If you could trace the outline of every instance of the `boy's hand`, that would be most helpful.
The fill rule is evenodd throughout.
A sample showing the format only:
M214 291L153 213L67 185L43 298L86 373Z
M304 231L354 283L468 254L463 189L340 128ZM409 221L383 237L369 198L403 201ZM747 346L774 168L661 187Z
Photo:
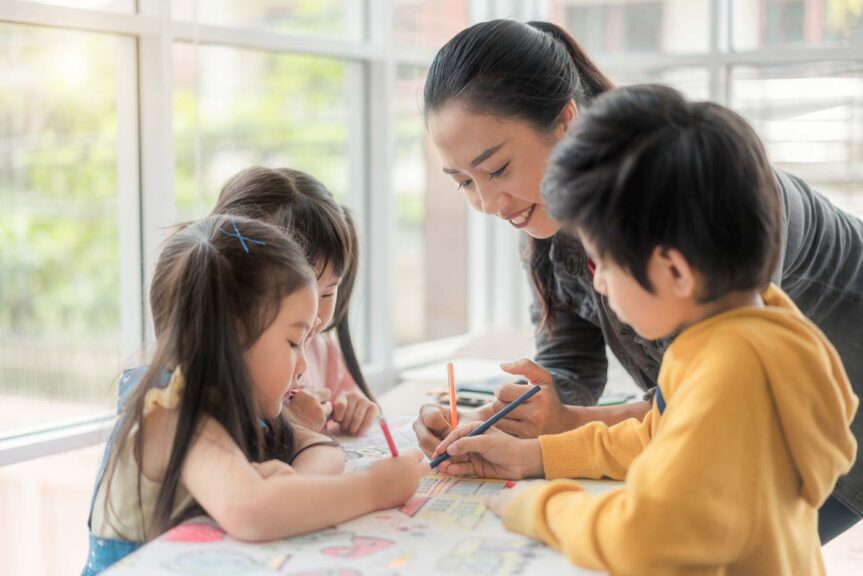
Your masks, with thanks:
M429 465L422 461L424 456L419 450L413 450L392 458L385 458L375 463L359 474L365 474L369 481L369 494L375 504L375 509L385 509L401 505L415 493L420 479L430 473Z
M282 461L275 459L271 459L258 463L252 461L252 465L261 477L265 479L275 475L284 474L292 475L297 473L296 472L293 467Z
M315 431L322 431L333 410L330 400L331 393L329 389L323 388L319 389L306 388L298 390L286 406L289 417L293 422Z
M450 409L437 404L423 404L420 409L419 415L413 424L413 429L416 435L421 449L427 456L431 457L440 443L452 430L450 419ZM459 411L459 422L464 423L476 421L487 407L482 407L474 411ZM486 409L489 416L493 413Z
M481 422L475 422L455 429L437 448L432 457L448 452L453 458L443 462L439 468L442 473L463 476L476 476L488 478L519 479L543 475L542 456L539 441L535 439L521 440L493 428L478 436L468 437L471 432L481 425Z
M380 410L377 405L358 390L352 390L340 394L333 403L332 419L339 424L342 433L357 436L364 434L369 427L380 415Z
M502 364L501 368L506 372L527 378L530 382L541 386L541 391L529 399L496 424L497 429L520 438L535 438L543 434L557 433L570 429L565 420L568 415L566 407L561 402L554 386L550 373L529 359L522 359L514 362ZM503 384L495 390L496 399L492 404L493 413L498 412L527 391L527 386L516 384Z
M535 485L540 481L529 481L527 482L519 482L515 487L501 490L497 495L487 497L485 501L486 507L496 515L500 517L511 501L520 492L531 485Z

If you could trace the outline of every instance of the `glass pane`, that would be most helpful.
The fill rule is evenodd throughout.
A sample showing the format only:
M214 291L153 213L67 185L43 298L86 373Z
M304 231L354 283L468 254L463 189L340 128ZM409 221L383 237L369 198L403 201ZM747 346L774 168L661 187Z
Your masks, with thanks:
M358 40L364 37L364 2L357 0L172 0L172 15L174 19L224 26L264 28L280 32L330 37L346 40Z
M710 0L614 0L610 1L588 0L552 0L550 10L551 20L566 28L589 54L654 53L687 53L708 51L709 44Z
M651 70L644 70L638 73L616 73L612 71L608 72L610 78L617 86L646 83L654 83L665 84L678 90L691 99L704 100L709 98L709 76L707 70L702 68L675 68L673 69Z
M858 63L825 63L820 64L761 68L740 67L732 71L732 107L746 117L764 141L770 159L776 166L802 178L836 204L859 217L863 217L863 84L863 71Z
M238 170L257 164L273 167L285 166L306 171L321 180L340 201L346 202L348 187L349 76L350 64L327 58L246 51L232 48L178 43L174 48L174 128L176 161L175 180L177 216L180 220L202 216L212 208L223 183ZM196 185L196 150L200 150L200 186Z
M117 208L118 49L129 48L130 39L83 33L0 24L0 165L0 303L0 436L18 427L37 426L109 409L114 401L113 383L119 373L121 332L120 319L119 246Z
M104 444L20 463L0 468L0 536L3 540L3 552L0 556L0 574L7 576L51 576L63 574L80 574L86 558L88 547L87 520L93 485Z
M135 11L135 0L33 0L37 3L81 9L127 13L131 13Z
M425 70L403 67L398 70L396 89L396 155L393 177L397 233L393 251L393 318L396 343L402 345L465 333L467 329L467 224L466 203L440 168L440 163L428 137L418 104L425 76Z
M856 0L733 0L732 21L733 45L736 50L756 49L761 47L823 45L855 45L863 47L863 3Z
M433 2L425 0L394 0L393 6L394 18L394 40L397 45L415 46L437 50L445 43L468 25L468 0L444 0Z

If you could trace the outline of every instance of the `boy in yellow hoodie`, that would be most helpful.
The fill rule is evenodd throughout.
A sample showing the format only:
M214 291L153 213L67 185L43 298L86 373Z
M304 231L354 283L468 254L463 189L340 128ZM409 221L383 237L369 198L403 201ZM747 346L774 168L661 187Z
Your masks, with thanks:
M576 565L617 574L813 575L824 573L817 528L817 511L853 460L857 448L849 427L858 404L834 347L769 279L780 257L781 206L774 178L758 136L739 115L711 102L688 102L672 88L648 85L619 89L598 98L554 151L542 192L550 213L581 240L591 260L596 297L605 299L617 315L645 339L676 336L663 358L654 405L643 421L629 420L611 427L597 421L567 433L522 440L492 429L483 436L465 437L478 423L456 429L436 450L454 456L440 467L442 472L516 479L541 475L553 481L513 491L489 503L508 527L561 549ZM626 479L625 488L593 496L568 477ZM537 365L529 367L535 383L551 384L551 376Z

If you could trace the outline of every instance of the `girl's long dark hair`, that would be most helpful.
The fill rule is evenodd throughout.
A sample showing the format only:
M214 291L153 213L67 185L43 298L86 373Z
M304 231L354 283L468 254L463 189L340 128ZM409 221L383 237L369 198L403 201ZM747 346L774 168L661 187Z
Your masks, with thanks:
M348 372L366 397L374 401L374 397L363 375L352 342L349 326L349 305L359 265L359 246L355 226L348 210L336 202L333 196L321 182L304 172L287 168L274 169L256 166L238 172L223 187L213 213L238 214L272 223L290 233L303 247L308 263L324 270L329 263L341 281L332 324L323 330L335 329Z
M151 286L150 296L157 336L156 352L147 372L130 397L116 429L106 476L105 518L111 523L110 491L112 479L121 456L130 449L139 466L137 491L143 530L148 539L202 510L196 505L172 515L182 468L192 442L208 417L222 426L251 462L275 458L290 461L294 451L293 434L289 423L280 418L262 427L253 402L252 387L242 356L276 317L283 298L303 288L314 287L314 275L298 245L278 228L260 221L233 216L215 215L181 226L167 239L158 261ZM144 407L147 392L158 385L163 372L181 370L185 380L169 463L148 526L141 496L141 467L144 443ZM250 240L241 242L235 232ZM126 441L134 431L134 441Z
M530 22L526 24L511 20L493 20L474 25L457 34L436 55L429 70L424 89L424 111L426 118L455 102L474 112L526 121L543 134L553 129L566 105L572 100L581 107L614 85L594 64L571 35L557 25L546 22ZM552 239L533 239L528 244L526 256L541 306L541 327L553 327L553 311L557 302L552 264L549 255Z

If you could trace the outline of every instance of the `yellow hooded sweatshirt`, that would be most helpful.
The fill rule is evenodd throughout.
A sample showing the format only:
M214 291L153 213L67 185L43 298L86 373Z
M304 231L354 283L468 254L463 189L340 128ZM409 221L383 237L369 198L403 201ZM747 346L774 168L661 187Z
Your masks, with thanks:
M849 426L858 404L837 353L826 337L773 285L763 295L765 308L743 307L713 316L688 328L678 336L665 354L657 382L666 405L661 414L656 402L641 423L633 418L611 427L597 422L563 434L540 437L546 478L626 478L625 487L598 496L587 493L573 480L558 480L523 490L506 508L502 519L508 528L541 540L564 552L575 565L622 575L810 575L825 574L817 529L817 510L832 491L838 477L849 469L857 450Z

